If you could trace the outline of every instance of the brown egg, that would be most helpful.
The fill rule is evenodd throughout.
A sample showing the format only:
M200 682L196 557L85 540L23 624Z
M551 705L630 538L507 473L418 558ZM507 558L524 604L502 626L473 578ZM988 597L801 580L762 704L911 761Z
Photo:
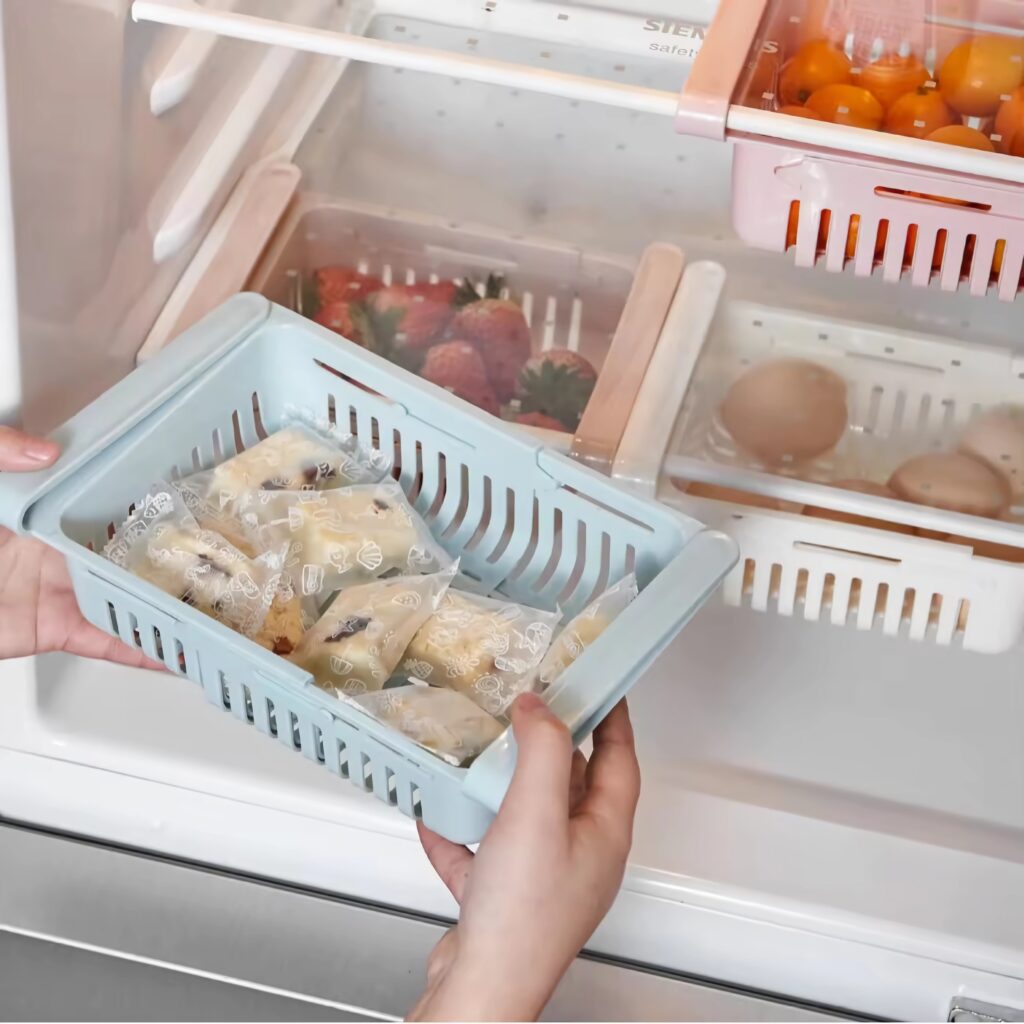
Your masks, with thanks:
M973 552L975 556L1013 563L1024 563L1024 547L1017 547L956 535L950 534L942 538L947 542L973 548Z
M914 533L914 528L908 525L852 513L817 507L808 506L804 511L804 515L854 525L871 527L909 535ZM835 481L832 486L861 493L895 499L899 496L887 486L866 480L854 479Z
M931 507L987 517L997 517L1009 507L1011 497L1009 486L1005 479L984 463L961 453L930 453L915 457L903 463L893 474L889 481L890 488L901 498Z
M777 511L783 510L780 502L773 498L736 489L698 482L673 481L686 493L695 496Z
M1024 493L1024 406L1003 406L988 411L980 416L968 426L960 441L959 450L981 460L1006 477L1014 494Z
M817 456L833 448L843 435L848 421L845 381L827 368L806 360L786 357L750 369L731 386L720 408L721 422L740 448L770 464L800 462Z

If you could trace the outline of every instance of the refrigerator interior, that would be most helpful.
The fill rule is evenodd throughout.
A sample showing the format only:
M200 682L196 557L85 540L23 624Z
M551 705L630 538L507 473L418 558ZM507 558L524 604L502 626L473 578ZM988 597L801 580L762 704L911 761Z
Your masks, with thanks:
M212 236L243 172L265 159L296 165L298 190L372 208L473 225L635 260L651 242L675 243L688 258L722 262L730 295L750 303L1021 350L1020 299L1015 303L794 267L787 256L747 250L731 230L730 147L675 134L670 117L428 72L314 56L215 39L180 102L157 115L152 87L190 38L187 31L130 23L127 3L84 5L61 0L12 0L3 9L15 216L24 423L47 430L127 371L199 247ZM1024 691L1020 683L1020 648L990 656L723 605L716 599L666 653L631 698L645 785L625 891L821 936L836 936L985 974L1004 999L1024 1003L1024 916L1005 909L1024 905ZM172 790L295 814L295 834L209 850L233 867L352 893L357 870L302 839L326 822L402 840L404 879L380 881L375 899L450 913L415 852L413 827L376 802L202 705L201 693L179 680L48 657L5 688L0 749L156 783L152 815L125 821L60 792L33 811L9 776L0 789L0 812L159 849L181 840L160 818ZM369 35L416 37L440 49L469 46L527 65L545 66L548 44L528 37L458 28L397 13L374 18ZM647 57L642 51L566 53L559 68L674 90L686 75L686 58ZM647 945L618 908L595 939L595 948L664 966L716 973L684 940ZM832 977L833 1004L882 1013L900 1010L851 978ZM204 169L203 157L240 110L248 115L236 149ZM309 22L337 16L332 4L307 8ZM772 990L756 963L744 963L747 978ZM162 722L157 738L140 744L144 721ZM276 86L262 98L250 90L261 73ZM935 1003L911 1005L920 1015L945 1012L937 992ZM54 62L54 48L81 63Z

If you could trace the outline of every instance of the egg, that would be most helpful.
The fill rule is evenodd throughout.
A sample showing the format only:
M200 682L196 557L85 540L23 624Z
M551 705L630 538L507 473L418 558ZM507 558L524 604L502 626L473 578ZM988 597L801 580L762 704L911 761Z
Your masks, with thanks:
M722 424L740 448L769 464L801 462L820 455L834 447L843 435L848 422L845 381L825 367L803 359L785 358L761 364L744 373L730 388L719 410Z
M975 556L1013 563L1024 563L1024 547L1018 547L950 534L943 538L946 542L971 547Z
M676 484L688 494L699 497L777 511L782 511L782 506L779 501L770 497L747 492L733 488L698 482L687 483L680 481Z
M961 451L983 461L1007 478L1014 496L1024 493L1024 406L1002 406L990 410L980 416L970 424L962 436L959 445Z
M876 528L909 535L914 533L914 528L908 525L858 514L818 507L808 506L803 512L807 516L860 526ZM872 481L857 479L847 479L834 482L832 486L856 492L894 499L898 498L897 494L887 486Z
M1009 486L1005 479L983 462L961 453L929 453L912 458L898 467L889 480L889 487L901 498L924 505L962 513L996 518L1008 509L1011 498Z

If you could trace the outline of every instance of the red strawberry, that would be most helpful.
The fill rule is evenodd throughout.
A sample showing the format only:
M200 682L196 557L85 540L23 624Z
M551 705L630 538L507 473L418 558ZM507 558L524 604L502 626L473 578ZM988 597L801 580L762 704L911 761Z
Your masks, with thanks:
M315 275L318 299L321 305L327 305L338 301L362 299L381 288L382 284L380 279L360 272L352 268L341 266L330 266L316 270Z
M421 376L492 414L497 414L500 406L487 378L486 368L480 354L474 346L465 341L457 340L436 345L428 350L421 372Z
M460 337L468 338L478 347L484 360L490 380L501 401L508 401L514 394L516 380L520 370L531 354L531 332L520 307L510 299L484 298L465 306L456 315L452 324L452 332Z
M524 425L563 432L567 431L565 425L555 418L539 412L530 412L516 415L515 422Z
M575 430L593 391L598 373L591 363L576 352L564 349L553 349L530 358L523 366L516 384L516 393L524 413L538 413L557 420L568 430Z
M365 321L365 312L358 303L347 301L335 301L321 306L313 318L316 322L328 328L338 334L360 345L366 345L366 339L363 333L363 325Z
M418 285L392 285L378 290L370 299L371 308L377 316L393 315L396 348L424 349L436 341L450 321L453 314L451 299L454 295L455 286L439 283Z

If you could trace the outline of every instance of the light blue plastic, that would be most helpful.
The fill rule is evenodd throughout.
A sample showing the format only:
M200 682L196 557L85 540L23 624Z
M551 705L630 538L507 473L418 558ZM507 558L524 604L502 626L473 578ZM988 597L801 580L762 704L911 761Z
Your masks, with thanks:
M30 475L0 474L0 522L49 542L65 554L79 604L88 620L200 684L210 701L456 842L478 842L503 799L514 766L515 747L509 730L468 769L452 768L391 730L313 686L311 676L101 557L109 532L151 481L209 467L278 428L292 407L304 408L354 431L361 441L394 453L401 483L440 541L487 592L497 590L515 600L575 615L608 583L634 568L642 593L550 690L550 703L581 743L715 589L737 558L733 542L670 509L635 495L391 364L257 295L233 298L55 432L64 454L52 470Z

